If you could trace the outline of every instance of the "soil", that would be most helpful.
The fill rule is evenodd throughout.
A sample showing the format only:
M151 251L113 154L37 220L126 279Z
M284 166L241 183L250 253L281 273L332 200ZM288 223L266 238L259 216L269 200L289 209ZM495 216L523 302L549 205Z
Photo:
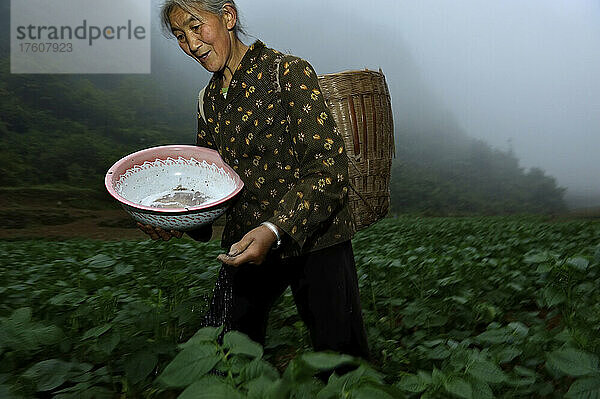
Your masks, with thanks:
M0 240L42 239L63 240L77 238L83 238L103 240L145 240L149 237L136 227L135 223L116 201L104 193L91 190L78 190L49 187L35 188L0 188ZM582 209L555 216L549 219L557 222L571 220L575 218L600 218L600 208ZM224 218L220 218L214 223L212 240L219 240L223 230ZM185 234L186 239L191 239Z
M63 205L43 206L36 204L22 204L21 205L0 209L0 240L44 239L57 240L63 240L77 238L82 238L102 240L145 240L150 238L138 228L133 220L121 207L104 207L110 209L78 209ZM214 226L212 239L220 239L224 227L218 219ZM186 239L191 239L185 234Z
M42 219L37 222L27 222L24 227L10 228L4 228L0 229L0 239L36 239L41 238L54 239L87 238L106 240L120 240L124 239L143 240L145 235L139 230L135 228L127 227L123 224L119 226L114 222L122 223L122 215L125 211L103 210L72 210L66 212L67 218L59 224L53 224L43 223ZM46 209L35 209L42 215L45 213ZM23 217L23 215L18 215L18 217Z

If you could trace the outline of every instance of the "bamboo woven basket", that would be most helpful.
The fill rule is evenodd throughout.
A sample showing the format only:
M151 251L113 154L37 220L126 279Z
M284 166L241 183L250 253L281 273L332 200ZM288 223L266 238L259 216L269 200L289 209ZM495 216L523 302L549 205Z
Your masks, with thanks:
M350 191L349 196L350 208L355 226L357 231L363 229L387 215L390 204L390 176L392 160L395 154L394 129L390 95L383 73L364 69L360 71L348 71L318 76L319 83L326 102L343 137L349 162Z

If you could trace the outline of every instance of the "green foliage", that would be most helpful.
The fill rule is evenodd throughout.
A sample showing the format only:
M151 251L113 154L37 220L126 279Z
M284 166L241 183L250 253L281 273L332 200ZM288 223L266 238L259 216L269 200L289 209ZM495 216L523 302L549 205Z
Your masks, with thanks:
M600 373L600 369L598 366L598 357L587 353L583 351L572 348L566 348L564 349L554 351L548 355L547 366L554 369L559 370L565 374L577 377Z
M405 218L384 220L358 234L354 241L364 312L373 352L378 354L380 367L387 375L386 381L393 383L410 397L529 397L565 397L575 376L591 386L600 345L600 293L595 289L600 281L597 238L600 225L596 222L545 223L541 218Z
M165 94L172 89L156 83L152 76L92 77L72 75L17 75L9 73L8 57L0 59L0 181L0 186L25 186L40 184L66 184L75 187L84 187L102 190L103 177L110 165L128 153L155 145L194 142L194 103L183 96L179 98Z
M565 397L570 399L575 398L585 399L590 398L596 398L600 397L600 376L596 375L595 377L582 378L575 381L570 387Z
M2 326L0 330L0 354L12 350L27 352L34 352L47 345L54 345L61 339L62 333L60 329L54 326L31 320L32 312L30 308L25 307L17 309L8 317L0 318L0 322ZM21 289L25 287L16 285L11 288Z
M226 334L223 339L223 345L224 349L228 351L228 353L236 355L246 355L250 357L256 358L260 358L263 354L263 350L261 346L257 344L252 341L245 335L235 331L231 331Z
M0 242L0 296L0 397L112 398L118 396L138 398L176 397L279 398L514 398L592 398L600 395L600 292L596 289L600 281L600 223L592 221L549 223L537 218L407 218L384 220L357 235L353 241L365 321L374 359L370 365L346 355L310 352L306 331L296 312L291 294L286 293L272 311L265 348L249 340L245 335L216 328L199 328L219 267L214 257L221 251L216 242L199 243L188 240L165 242L30 241Z
M166 386L173 387L186 387L205 375L221 360L217 353L217 348L209 342L205 344L196 344L185 349L177 355L174 359L165 369L159 377L159 381Z
M222 329L207 327L202 329L187 342L182 345L183 349L167 367L157 380L160 384L170 387L185 388L179 398L251 398L274 399L286 397L327 398L337 398L341 395L353 395L357 397L368 393L384 398L392 397L387 392L390 388L385 386L383 379L368 366L349 356L331 353L306 353L291 362L282 376L269 363L262 359L262 348L243 334L235 331L226 332L220 341ZM319 373L335 370L340 365L354 364L354 370L341 377L332 374L327 384L315 377Z

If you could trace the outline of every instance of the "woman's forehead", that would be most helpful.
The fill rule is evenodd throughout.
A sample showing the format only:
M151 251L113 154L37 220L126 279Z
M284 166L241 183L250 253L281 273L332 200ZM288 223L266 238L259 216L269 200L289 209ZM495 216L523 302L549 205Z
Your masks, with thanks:
M203 10L194 10L194 14L191 13L178 6L169 13L169 17L171 24L172 29L175 29L189 25L192 21L203 21L206 17L207 12Z

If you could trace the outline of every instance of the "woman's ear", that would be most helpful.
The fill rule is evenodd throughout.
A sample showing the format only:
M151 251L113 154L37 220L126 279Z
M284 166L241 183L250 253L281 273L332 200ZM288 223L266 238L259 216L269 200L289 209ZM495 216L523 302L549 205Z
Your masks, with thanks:
M229 4L225 4L223 7L223 15L224 21L228 30L233 30L237 22L237 12L235 8Z

